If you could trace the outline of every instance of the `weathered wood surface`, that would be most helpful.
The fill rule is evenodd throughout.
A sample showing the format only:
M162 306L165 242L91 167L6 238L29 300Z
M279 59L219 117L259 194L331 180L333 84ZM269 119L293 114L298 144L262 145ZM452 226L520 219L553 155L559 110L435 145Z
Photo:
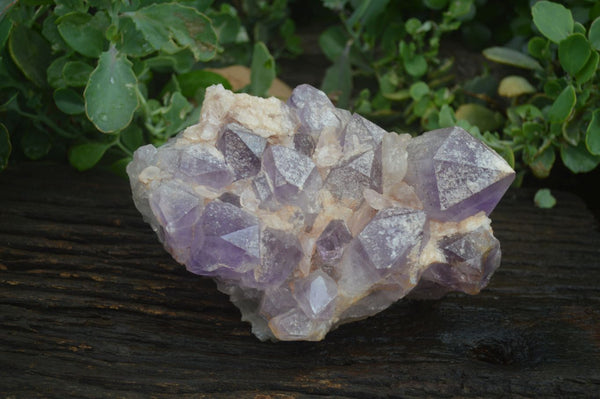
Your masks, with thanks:
M128 182L100 172L77 173L61 165L25 164L0 173L0 398L72 397L85 398L131 397L224 398L292 398L307 397L352 398L417 397L600 397L600 237L595 220L576 196L557 192L558 206L549 212L532 207L532 191L511 190L493 215L493 226L503 245L504 261L489 287L479 296L452 295L432 302L404 301L370 319L340 327L320 343L295 342L263 343L255 339L235 308L210 280L189 274L165 253L130 201Z

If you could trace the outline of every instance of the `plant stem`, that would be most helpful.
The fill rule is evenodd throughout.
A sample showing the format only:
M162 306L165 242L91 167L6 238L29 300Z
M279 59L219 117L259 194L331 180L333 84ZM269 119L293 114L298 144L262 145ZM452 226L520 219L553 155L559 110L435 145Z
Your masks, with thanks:
M78 136L78 134L70 132L60 127L52 120L45 115L37 115L26 112L19 109L17 112L21 115L33 120L35 120L44 124L53 130L59 135L65 138L70 138L70 139L74 138Z

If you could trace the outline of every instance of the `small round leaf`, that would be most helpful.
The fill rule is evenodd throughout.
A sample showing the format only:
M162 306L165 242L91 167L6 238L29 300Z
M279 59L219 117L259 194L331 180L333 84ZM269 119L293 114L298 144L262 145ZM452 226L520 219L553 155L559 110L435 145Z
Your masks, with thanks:
M597 50L600 50L600 17L597 17L593 22L590 27L588 35L589 40L593 48Z
M181 88L181 93L187 98L194 98L195 93L200 89L203 89L214 84L222 84L227 89L231 90L232 87L227 78L220 74L213 71L203 70L195 70L183 74L177 75L176 78Z
M86 85L88 81L90 75L93 70L92 66L86 63L79 61L70 61L65 64L62 72L64 80L67 85L75 87L82 87Z
M536 193L534 197L534 203L538 208L547 209L554 207L556 204L556 200L549 189L539 189Z
M80 171L83 171L91 168L98 163L106 151L112 145L104 143L90 142L73 146L69 151L68 158L71 165Z
M535 93L536 89L528 82L528 80L520 76L510 76L503 78L498 87L498 94L504 97L508 97L510 98L519 96L525 94Z
M594 156L589 152L583 143L580 143L577 147L566 144L562 146L560 151L562 160L565 166L574 173L586 173L596 168L600 162L600 156Z
M428 86L425 82L419 81L413 84L412 84L409 91L412 98L416 101L420 100L422 97L429 93L429 88Z
M536 157L532 161L529 166L533 173L535 177L540 178L545 178L549 176L554 163L556 158L555 151L553 147L549 147Z
M413 57L409 59L404 59L404 65L408 74L414 77L420 77L424 75L427 71L427 63L425 58L422 54L418 54Z
M549 118L552 123L562 123L568 118L572 111L575 105L576 101L576 95L574 87L570 85L566 87L556 99L552 105L549 112Z
M586 82L593 78L597 72L600 59L600 56L597 51L592 51L590 56L587 62L579 72L575 76L577 82L581 84Z
M530 54L534 57L539 59L543 59L546 54L548 50L548 44L549 42L545 39L536 36L531 39L528 43L528 50Z
M115 48L111 47L108 51L101 54L98 65L91 74L84 93L86 112L88 117L100 131L107 133L116 131L124 128L131 122L134 113L138 106L138 99L136 91L137 79L132 69L132 65L125 56L119 54Z
M574 31L574 22L571 11L560 4L548 1L538 1L532 8L533 22L543 35L553 42L558 43L566 38Z
M339 26L333 26L324 31L319 37L318 41L321 49L325 55L329 60L334 62L343 52L346 47L347 38L345 33L343 29Z
M191 51L196 61L208 61L215 56L217 48L217 35L208 17L192 7L186 6L177 2L152 4L132 12L128 12L123 15L132 19L137 29L143 36L149 45L158 50L171 54L178 52L185 48Z
M474 103L469 103L467 104L461 104L455 112L455 116L457 120L467 120L471 125L476 126L483 132L495 130L502 126L504 121L502 116L499 112L495 112L482 105Z
M85 105L83 97L79 93L72 89L66 88L61 88L54 91L53 97L56 104L59 109L63 112L70 115L74 115L81 114L85 112Z
M586 133L586 146L589 152L594 155L600 155L600 110L596 110L593 114L592 118L588 126Z
M46 72L47 76L47 81L50 86L54 88L58 88L65 87L66 83L63 77L63 69L68 61L68 56L63 56L54 60L48 67Z
M104 31L108 26L108 20L104 13L97 13L94 17L87 13L73 12L63 16L57 20L59 32L67 44L79 53L85 56L95 58L101 54L105 46L106 41L104 35Z
M9 52L14 62L25 76L36 85L39 87L43 87L47 85L46 70L51 61L50 47L48 42L37 32L22 25L16 25L12 31L8 41Z
M134 151L140 146L144 145L144 138L142 129L138 125L134 124L130 124L128 127L120 132L120 139L124 146L133 151Z
M47 134L44 133L37 130L32 129L26 131L22 137L20 143L24 153L27 157L33 160L37 160L43 157L50 151L51 147L51 142Z
M579 33L570 35L559 43L558 52L559 60L561 65L566 72L572 76L576 75L584 66L590 57L592 51L590 45L585 36Z
M448 0L424 0L424 3L426 7L431 9L434 10L440 10L446 7Z

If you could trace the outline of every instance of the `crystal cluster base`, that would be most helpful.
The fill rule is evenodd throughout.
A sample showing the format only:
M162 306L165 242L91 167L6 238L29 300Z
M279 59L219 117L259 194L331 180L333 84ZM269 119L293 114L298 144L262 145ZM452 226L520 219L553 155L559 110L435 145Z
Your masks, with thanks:
M215 278L219 289L230 296L259 339L319 340L339 324L371 316L403 297L437 298L452 290L473 294L480 292L500 263L500 246L491 229L489 215L514 178L514 171L498 154L460 128L439 129L414 138L406 134L389 133L359 115L334 107L324 93L308 85L297 86L287 104L275 98L266 99L232 93L219 85L207 88L200 123L187 129L158 149L149 144L137 150L127 169L136 206L172 256L194 273Z

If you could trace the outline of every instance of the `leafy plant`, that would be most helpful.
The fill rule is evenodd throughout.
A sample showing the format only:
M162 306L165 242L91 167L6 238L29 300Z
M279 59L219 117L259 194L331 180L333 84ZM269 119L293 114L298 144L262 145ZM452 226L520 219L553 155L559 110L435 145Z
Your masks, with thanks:
M551 208L556 205L556 200L549 189L539 189L536 193L534 197L534 202L537 207L544 209Z
M11 152L32 159L67 156L71 164L79 170L89 169L103 159L117 171L122 171L136 148L147 143L159 145L181 130L197 121L205 88L212 84L220 83L231 88L226 79L201 67L219 59L226 48L242 45L250 47L250 58L254 57L252 84L246 90L258 95L264 95L274 76L274 60L264 44L258 43L253 46L233 7L223 4L220 9L210 8L211 0L191 0L173 2L140 0L126 1L91 0L41 0L11 2L0 15L0 170L5 167Z
M482 52L489 60L523 69L525 74L506 76L499 81L488 73L458 82L452 72L452 60L440 57L440 41L458 33L463 25L462 36L484 31L472 17L492 5L484 1L426 0L421 7L412 3L324 0L324 5L339 12L341 24L330 28L321 35L320 43L324 53L333 63L326 73L322 87L343 106L348 105L372 118L381 118L383 123L401 130L414 132L456 125L461 126L499 152L519 172L518 185L527 169L539 178L548 177L558 156L573 173L588 172L600 164L600 126L598 65L600 56L600 7L596 1L570 0L574 11L556 3L538 0L530 9L515 1L515 18L510 25L512 36L505 47L489 47ZM352 91L356 81L367 87L355 95ZM438 16L438 19L419 19L419 15ZM421 13L423 6L429 11Z
M453 62L449 59L440 60L439 51L442 36L459 28L462 19L467 18L474 8L473 0L432 0L424 2L425 11L432 11L439 15L439 20L422 20L415 17L408 17L408 10L423 9L417 2L364 1L325 0L323 5L337 11L341 21L340 25L329 28L320 37L319 42L324 54L334 63L326 72L322 88L336 99L341 107L349 106L355 80L369 88L361 91L353 105L356 110L374 117L382 116L398 120L402 117L410 125L416 118L420 118L424 125L434 125L438 122L429 118L452 100L452 94L445 88L453 78L449 73Z
M529 71L527 78L519 77L520 83L514 81L516 95L506 97L512 97L511 104L506 111L507 121L502 134L512 151L520 155L517 160L532 171L535 176L544 178L549 175L558 153L565 166L575 173L587 172L600 165L600 113L597 108L600 104L598 64L600 59L600 17L585 25L575 20L571 11L562 5L547 1L538 1L531 9L533 23L541 35L534 36L527 43L527 54L510 48L489 48L484 51L484 55L493 61L515 66ZM503 81L516 77L507 77ZM535 83L530 84L528 78Z

